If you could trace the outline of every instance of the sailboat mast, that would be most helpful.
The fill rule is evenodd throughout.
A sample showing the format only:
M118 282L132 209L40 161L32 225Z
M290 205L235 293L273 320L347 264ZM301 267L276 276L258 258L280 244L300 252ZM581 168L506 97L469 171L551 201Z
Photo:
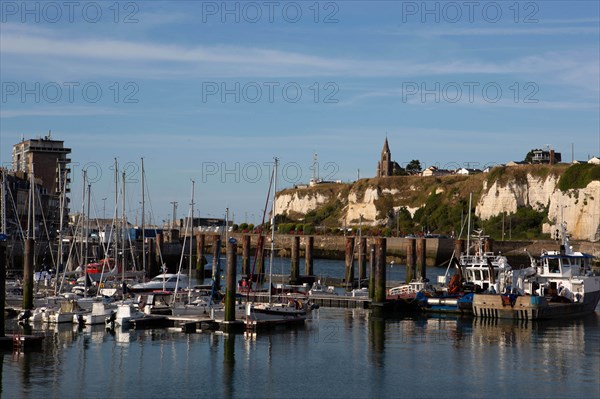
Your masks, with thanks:
M193 245L194 211L195 181L191 179L192 185L191 202L190 207L191 205L190 218L190 229L189 252L189 262L188 283L188 302L191 301L191 289L190 282L192 274L192 257Z
M3 234L7 234L6 217L7 217L6 206L7 206L6 199L6 170L2 168L2 183L1 190L2 212L2 222L1 226Z
M119 196L118 181L118 163L117 158L114 158L114 173L115 195L115 203L114 213L111 230L114 237L114 249L113 256L117 265L119 261L118 253L119 247L119 239L117 219L118 217L118 200Z
M58 245L58 258L56 271L55 284L55 293L57 293L58 287L58 279L60 268L64 267L63 266L63 240L62 236L63 232L64 205L64 191L66 186L63 175L59 172L59 186L60 190L59 201L59 218Z
M272 270L274 255L275 226L275 214L276 210L275 208L276 202L277 180L277 176L278 158L275 158L274 168L273 173L273 195L272 204L271 227L271 247L269 269L269 304L273 303L272 302L272 295L271 291L272 279Z
M469 200L468 216L467 233L467 240L466 253L467 257L469 256L470 252L470 244L471 224L471 215L472 197L472 193L470 193Z
M79 246L81 257L79 258L80 262L83 267L83 275L84 279L83 288L83 295L86 296L87 282L87 247L83 247L87 244L87 222L84 220L85 216L85 191L87 183L87 172L84 168L83 175L83 184L81 185L83 189L81 193L81 215L78 217L81 223L81 229L83 232L81 235L81 245Z
M80 250L80 254L79 261L81 262L85 262L84 257L84 238L85 234L84 227L85 203L86 190L87 178L87 171L83 170L82 194L82 198L81 211L79 219L82 233L81 236ZM85 263L83 263L84 269L84 274L87 269L85 268Z
M145 237L145 185L144 160L145 159L141 158L141 179L142 201L142 210L141 208L142 214L141 222L142 230L142 266L143 276L145 279L146 271L146 260Z
M126 227L125 201L125 195L126 181L125 183L126 175L124 171L122 174L122 226L121 230L123 235L122 238L122 275L123 283L125 280L126 256L126 251L125 246L126 242L126 238L125 234L127 234Z
M90 203L91 189L91 185L92 184L88 183L87 188L87 208L86 225L85 244L85 248L84 263L86 279L85 280L85 285L84 296L87 296L87 285L88 281L87 268L88 258L87 260L88 255L89 247L88 249L89 244L90 216Z

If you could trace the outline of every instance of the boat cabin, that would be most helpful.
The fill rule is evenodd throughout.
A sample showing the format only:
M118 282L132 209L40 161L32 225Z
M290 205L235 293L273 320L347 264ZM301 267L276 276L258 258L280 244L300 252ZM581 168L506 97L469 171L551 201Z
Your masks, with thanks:
M571 254L567 254L562 251L549 251L543 253L540 259L541 261L541 266L538 272L541 276L550 277L562 277L569 278L575 276L582 276L591 273L591 263L593 256L579 252L575 252Z

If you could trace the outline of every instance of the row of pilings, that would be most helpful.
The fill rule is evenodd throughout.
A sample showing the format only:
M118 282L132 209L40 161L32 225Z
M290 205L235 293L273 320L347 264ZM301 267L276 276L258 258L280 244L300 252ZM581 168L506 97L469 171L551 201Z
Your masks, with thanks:
M372 244L369 245L369 297L372 301L371 306L374 311L379 312L384 312L387 293L386 259L387 251L387 238L377 237ZM225 313L224 320L226 324L235 321L236 277L238 273L237 266L237 241L232 238L226 243L226 264ZM415 239L414 242L414 250L411 242L411 252L416 254L415 258L418 259L415 265L415 273L419 273L420 277L425 278L426 276L424 260L422 261L424 249L424 240ZM296 267L292 267L290 281L295 277L299 277L297 264L298 266L297 258L293 254L298 252L299 240L294 240L295 244L292 250L292 258L295 259ZM366 248L362 252L364 260L366 259L367 245L367 240L361 236L359 246ZM351 248L353 243L354 237L348 237L348 247ZM361 270L366 271L366 265ZM242 240L243 247L246 240ZM412 265L409 269L413 269Z
M367 237L358 237L350 236L345 238L345 281L351 284L357 280L361 281L367 279L367 267L368 255L373 256L375 243L379 238L367 240ZM305 280L301 277L314 276L314 236L304 236L304 248L301 248L301 236L291 236L290 260L290 284L297 284ZM256 246L254 250L254 263L252 256L251 237L248 233L241 236L241 274L247 276L252 274L259 275L264 274L264 258L265 240L263 236L258 236ZM427 247L425 238L409 239L406 247L407 281L417 278L426 278L426 253ZM199 233L196 237L197 273L203 273L207 246L207 236ZM221 250L221 235L212 235L212 275L218 274L217 265ZM300 250L304 249L304 269L301 274ZM357 275L355 275L355 262L357 266ZM236 255L238 253L236 239ZM374 243L368 244L368 240Z

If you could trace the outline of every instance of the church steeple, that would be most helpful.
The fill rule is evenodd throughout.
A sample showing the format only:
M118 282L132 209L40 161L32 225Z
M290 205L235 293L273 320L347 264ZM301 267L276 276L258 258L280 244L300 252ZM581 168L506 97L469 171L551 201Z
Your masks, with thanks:
M391 159L391 153L386 135L383 148L381 152L381 158L378 164L377 169L377 177L383 177L392 176L394 173L394 168L393 163Z
M388 155L388 160L390 159L389 157L391 154L388 143L387 136L386 136L384 144L382 151L382 156L383 158L384 154Z

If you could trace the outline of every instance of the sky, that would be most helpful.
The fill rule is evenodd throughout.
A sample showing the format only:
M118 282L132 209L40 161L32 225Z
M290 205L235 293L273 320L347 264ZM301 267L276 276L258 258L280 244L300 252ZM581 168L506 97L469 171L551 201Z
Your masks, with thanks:
M195 217L222 217L227 207L236 223L259 223L266 199L274 157L279 158L278 189L308 182L313 173L314 153L318 178L348 182L374 176L384 140L387 136L393 159L402 165L418 158L423 167L481 167L523 159L530 149L550 147L563 154L563 161L583 160L600 155L600 10L598 1L429 1L217 1L87 1L0 2L0 164L10 167L12 146L22 140L50 135L72 149L72 211L81 209L83 169L91 179L92 215L110 217L115 210L114 161L125 174L127 216L133 222L141 220L141 158L145 169L147 219L159 223L172 218L172 202L178 202L177 219L190 213L193 180Z

